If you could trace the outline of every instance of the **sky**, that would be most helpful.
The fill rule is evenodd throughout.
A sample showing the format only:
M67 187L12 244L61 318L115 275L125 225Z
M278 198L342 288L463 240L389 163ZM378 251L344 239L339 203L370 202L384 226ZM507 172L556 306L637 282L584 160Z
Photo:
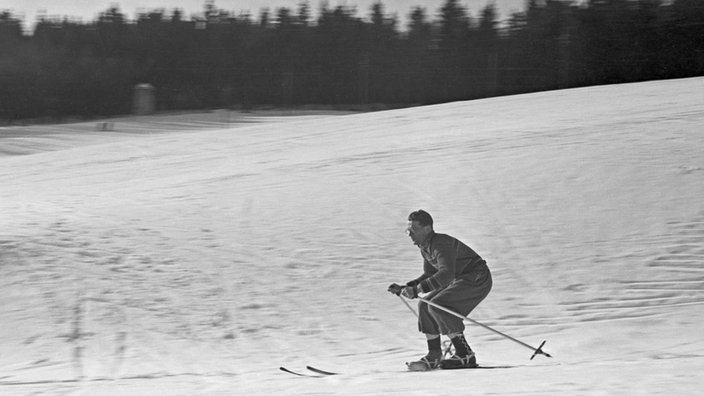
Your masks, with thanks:
M0 0L0 10L11 10L16 16L21 16L27 26L34 23L38 15L59 16L68 16L80 18L85 22L93 20L101 12L106 10L113 4L117 4L123 13L132 18L141 10L148 10L162 8L169 10L180 7L189 16L202 11L205 0L124 0L120 1L94 0ZM295 9L302 0L216 0L215 5L219 8L231 11L249 11L256 16L262 8L269 8L273 10L280 7L287 7ZM405 19L412 7L423 6L433 18L445 0L382 0L388 14L396 13L405 27ZM501 16L504 17L523 9L526 0L465 0L461 2L467 8L472 16L477 16L480 10L491 2L495 3ZM359 15L366 15L371 5L376 0L329 0L329 4L333 6L344 4L357 7ZM317 10L323 0L309 0L312 9Z

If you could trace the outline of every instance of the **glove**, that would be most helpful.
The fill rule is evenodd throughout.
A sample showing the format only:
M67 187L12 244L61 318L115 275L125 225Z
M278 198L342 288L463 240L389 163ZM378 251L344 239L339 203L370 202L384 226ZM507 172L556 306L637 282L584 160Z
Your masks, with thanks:
M398 297L401 293L404 286L399 285L395 283L394 283L390 285L387 290L391 293L397 295Z
M404 297L411 299L414 299L418 297L418 291L416 286L412 286L408 286L402 288L401 293Z

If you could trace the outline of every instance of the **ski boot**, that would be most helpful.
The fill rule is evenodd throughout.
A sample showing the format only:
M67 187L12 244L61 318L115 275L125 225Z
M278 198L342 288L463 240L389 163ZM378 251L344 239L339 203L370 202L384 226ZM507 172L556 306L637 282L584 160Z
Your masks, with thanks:
M440 364L440 368L445 369L475 368L478 367L475 354L471 349L462 333L450 339L455 349L455 354L448 359L441 360Z
M441 351L432 351L417 361L407 362L406 365L410 371L428 371L439 368L442 356Z

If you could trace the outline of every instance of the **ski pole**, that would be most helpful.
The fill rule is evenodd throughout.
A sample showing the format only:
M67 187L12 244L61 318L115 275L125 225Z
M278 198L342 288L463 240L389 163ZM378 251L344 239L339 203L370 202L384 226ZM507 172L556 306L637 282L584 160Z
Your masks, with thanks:
M419 300L429 305L444 311L457 317L461 319L470 321L472 323L480 326L497 334L502 336L523 346L534 351L533 355L531 356L530 360L532 360L536 355L541 354L547 357L552 357L551 355L543 351L542 348L547 341L543 341L538 348L532 346L517 339L507 335L482 323L472 319L467 316L462 315L429 300L419 297ZM406 300L403 302L407 304Z
M404 298L399 295L400 296L398 296L401 300L415 316L418 318L419 316L418 314Z

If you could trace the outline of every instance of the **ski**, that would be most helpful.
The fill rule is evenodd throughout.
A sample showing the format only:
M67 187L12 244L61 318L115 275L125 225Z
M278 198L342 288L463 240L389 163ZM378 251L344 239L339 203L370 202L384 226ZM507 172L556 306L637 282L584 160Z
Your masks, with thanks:
M500 369L513 368L516 366L504 365L489 366L485 366L477 365L479 366L469 367L445 368L441 369L442 370L464 370L483 369Z
M309 365L305 368L312 373L305 372L305 373L294 371L283 366L279 367L281 371L300 377L319 378L336 375L340 375L340 373L323 370ZM472 367L466 367L450 369L435 368L431 369L426 366L424 368L416 367L410 363L406 363L410 372L417 371L431 371L454 370L492 369L502 369L513 368L517 366L505 365L478 366Z
M306 369L313 373L303 373L292 370L282 366L281 365L280 370L290 374L302 377L321 377L334 375L338 375L339 373L332 372L323 370L310 366L306 366Z
M281 366L280 369L282 371L296 376L305 377L322 377L323 375L310 374L306 373L302 373L291 370L285 367Z
M333 375L337 375L340 373L326 371L310 366L306 366L307 369L313 372L324 375L328 376Z
M437 371L450 370L465 370L488 369L500 369L513 368L517 366L503 365L497 365L485 366L479 365L471 367L442 368L429 368L426 364L418 362L407 362L406 365L409 372Z

